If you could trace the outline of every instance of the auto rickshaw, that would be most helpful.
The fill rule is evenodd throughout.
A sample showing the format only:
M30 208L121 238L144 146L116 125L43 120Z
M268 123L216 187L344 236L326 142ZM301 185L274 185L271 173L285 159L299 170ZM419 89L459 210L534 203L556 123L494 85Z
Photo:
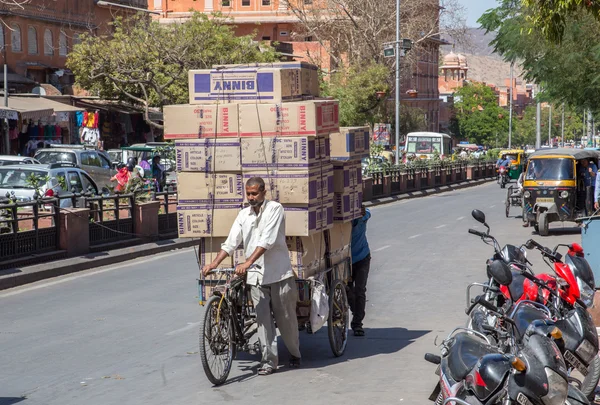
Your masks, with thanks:
M499 158L502 157L508 158L512 161L506 169L498 168L498 181L501 187L501 188L505 188L506 184L510 182L510 180L517 180L524 169L525 159L525 151L520 149L509 149L500 151Z
M590 188L585 187L582 175L582 170L584 166L583 160L592 161L597 165L600 154L596 151L566 148L538 150L529 156L523 187L523 214L527 221L535 227L540 236L547 236L549 232L549 223L560 221L574 221L579 217L592 212L593 199Z

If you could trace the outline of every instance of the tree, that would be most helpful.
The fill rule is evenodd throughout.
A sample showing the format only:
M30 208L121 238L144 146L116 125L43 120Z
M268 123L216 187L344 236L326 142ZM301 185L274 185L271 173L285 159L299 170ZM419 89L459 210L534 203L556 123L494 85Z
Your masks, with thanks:
M389 92L390 71L388 67L381 64L372 63L365 66L352 66L332 76L331 81L322 81L322 88L324 96L331 96L339 101L340 106L339 117L341 126L351 126L372 125L376 122L386 122L385 100Z
M303 38L309 36L324 46L337 65L365 63L371 62L393 64L393 58L384 58L383 53L383 43L395 42L395 32L396 4L394 0L315 0L309 4L302 0L290 0L289 5L291 10L300 22L296 35ZM457 0L444 0L441 8L439 0L402 0L401 5L401 33L403 38L412 39L414 50L410 52L405 59L408 72L418 55L420 50L431 51L429 41L433 39L438 40L441 34L451 34L453 38L464 38L466 31L464 9Z
M560 42L568 27L570 18L574 15L580 15L584 13L596 19L600 19L600 3L593 0L556 0L552 1L540 0L523 0L523 4L529 8L528 19L545 37L554 42Z
M459 132L458 136L468 140L469 142L481 145L495 145L497 141L499 145L507 144L508 124L508 113L502 108L498 106L498 102L495 94L489 87L483 84L476 83L464 86L455 93L455 104L456 118Z
M577 109L588 108L594 111L600 111L600 85L597 66L599 62L597 44L600 37L600 23L587 13L581 12L571 15L566 19L564 34L560 43L551 42L536 28L535 23L530 20L532 14L531 10L510 0L504 0L498 8L490 10L483 15L478 22L489 32L495 32L497 37L490 43L505 60L520 63L525 73L525 79L540 84L544 90L538 97L543 101L550 101L555 104L565 103Z
M526 107L522 117L513 117L514 126L512 143L515 145L534 145L536 140L536 118L537 114L535 105ZM567 107L565 109L565 126L564 131L565 141L569 141L581 138L583 125L581 112L577 113L574 109ZM562 106L552 106L552 115L551 138L560 138L562 133ZM541 108L541 136L542 144L548 137L549 108Z
M81 44L75 46L67 61L67 65L75 74L78 85L95 93L104 98L124 100L142 107L147 123L158 128L162 127L149 119L150 108L171 104L186 103L188 99L188 70L210 68L216 64L276 61L276 53L272 47L259 45L249 36L235 37L232 26L217 14L211 17L195 12L190 19L182 23L165 25L139 14L129 19L117 18L114 23L114 33L110 36L81 35Z

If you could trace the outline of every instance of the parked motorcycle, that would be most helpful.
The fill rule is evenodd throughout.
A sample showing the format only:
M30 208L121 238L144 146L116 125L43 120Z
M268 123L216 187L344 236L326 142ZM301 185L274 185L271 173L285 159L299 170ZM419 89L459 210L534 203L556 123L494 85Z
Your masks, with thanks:
M441 357L429 353L424 356L427 361L439 365L438 370L440 381L430 398L437 405L447 404L470 405L510 405L514 404L529 405L589 404L586 397L576 388L568 384L567 369L557 344L562 342L561 330L544 314L531 322L529 316L532 310L542 314L543 305L538 303L522 302L516 305L509 317L502 311L480 296L475 300L474 305L480 305L496 315L503 325L509 326L506 330L486 325L489 330L493 330L507 344L498 346L488 335L464 328L457 328L444 341L441 346ZM509 267L501 261L493 261L489 268L490 275L500 285L505 285L513 281ZM515 338L517 334L521 335L519 339Z
M489 228L485 222L485 216L481 211L473 210L473 217L488 228L488 233L471 230L469 232L481 237L484 242L494 244L495 254L491 260L498 260L512 267L511 282L501 286L491 277L486 285L475 283L468 287L467 307L470 303L469 290L474 285L484 286L484 300L506 310L517 303L525 301L533 301L548 305L556 325L563 333L563 342L559 347L571 371L576 370L582 375L581 390L590 400L594 400L594 392L600 378L600 361L597 334L595 324L586 309L593 304L594 288L595 284L592 270L583 255L583 249L578 244L566 245L558 245L553 251L532 240L527 241L520 249L509 244L500 250L498 242L489 233ZM485 325L493 326L498 324L498 318L480 305L475 306L471 305L468 326L486 334ZM546 274L534 275L524 249L538 249L547 263L554 271L554 275ZM561 254L556 251L562 246L569 248L563 264Z

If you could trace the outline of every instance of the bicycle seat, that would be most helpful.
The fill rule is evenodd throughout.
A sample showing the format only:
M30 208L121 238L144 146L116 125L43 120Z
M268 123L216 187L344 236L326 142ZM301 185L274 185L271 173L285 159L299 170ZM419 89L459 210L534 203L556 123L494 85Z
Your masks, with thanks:
M465 332L461 332L454 336L454 341L450 349L448 357L448 366L451 376L457 381L463 380L476 364L479 359L485 355L498 352L493 347L483 342L478 338L471 335Z

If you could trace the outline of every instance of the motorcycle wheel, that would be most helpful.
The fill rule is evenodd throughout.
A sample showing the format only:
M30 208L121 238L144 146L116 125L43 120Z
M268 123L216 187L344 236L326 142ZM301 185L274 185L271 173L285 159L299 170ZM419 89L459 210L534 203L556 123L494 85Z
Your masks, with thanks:
M583 379L582 384L581 390L586 397L592 402L594 401L595 397L595 391L597 386L600 379L600 357L597 355L588 367L588 375Z

